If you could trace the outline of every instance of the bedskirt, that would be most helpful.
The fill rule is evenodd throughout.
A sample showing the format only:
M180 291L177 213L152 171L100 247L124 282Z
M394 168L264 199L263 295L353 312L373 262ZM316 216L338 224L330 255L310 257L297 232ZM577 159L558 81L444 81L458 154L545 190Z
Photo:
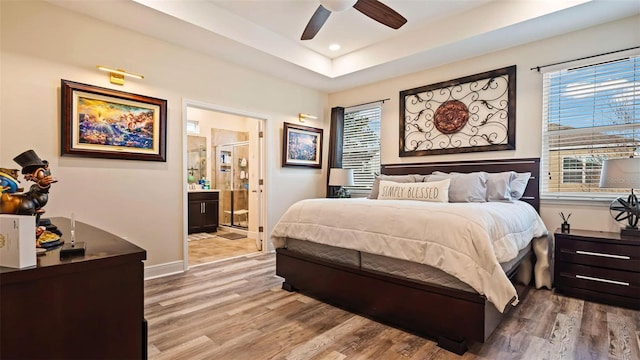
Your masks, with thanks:
M425 284L439 286L477 294L477 291L467 284L453 276L441 270L431 266L400 259L392 258L351 249L342 248L296 239L286 238L286 248L289 252L310 256L337 264L405 279ZM515 258L500 265L507 276L521 284L528 285L534 278L534 285L537 289L544 287L551 289L551 279L549 265L549 243L547 235L533 239L530 245L520 251Z

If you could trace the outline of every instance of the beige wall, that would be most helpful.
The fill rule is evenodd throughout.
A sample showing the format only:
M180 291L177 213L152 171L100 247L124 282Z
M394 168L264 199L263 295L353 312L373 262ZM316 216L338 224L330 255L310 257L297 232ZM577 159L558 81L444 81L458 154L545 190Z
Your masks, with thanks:
M183 167L184 132L182 114L182 100L189 99L264 115L269 118L266 130L268 153L268 230L272 227L289 205L300 199L324 196L325 169L284 169L280 167L280 157L282 122L297 122L297 114L303 110L320 114L327 108L327 94L295 85L143 35L118 27L39 1L0 1L1 21L0 85L1 91L0 128L0 167L17 167L12 158L26 149L33 149L44 159L50 162L53 173L60 181L52 188L46 216L69 216L73 211L77 220L89 223L123 237L147 250L146 266L183 262L183 180L187 171ZM167 135L167 162L153 162L60 157L60 78L168 100ZM95 69L97 64L125 69L145 76L145 80L127 79L125 86L110 85L107 73ZM308 125L329 129L323 119Z
M640 17L637 16L553 38L480 56L475 58L404 76L329 95L329 106L347 106L380 99L391 98L383 106L381 133L382 142L381 163L419 162L506 158L541 157L542 105L542 75L529 69L533 67L635 46L640 43ZM443 155L399 158L399 92L405 90L508 66L517 65L516 151L483 152L454 155ZM600 204L569 203L553 204L546 202L542 204L541 213L543 219L550 230L554 230L561 222L558 212L573 212L571 223L574 228L618 231L619 225L609 216L608 203Z

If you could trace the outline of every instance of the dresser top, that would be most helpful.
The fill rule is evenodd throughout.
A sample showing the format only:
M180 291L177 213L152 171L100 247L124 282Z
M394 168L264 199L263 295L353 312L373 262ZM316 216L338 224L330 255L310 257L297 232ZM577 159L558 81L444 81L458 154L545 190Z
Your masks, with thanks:
M72 256L62 259L60 257L60 246L47 251L44 255L37 255L37 265L33 267L20 269L4 267L0 267L0 282L4 283L24 280L28 278L49 276L55 273L73 271L80 271L86 267L107 266L118 263L133 261L139 262L146 259L146 251L139 247L113 234L82 222L75 221L76 242L86 242L85 254L81 256ZM62 238L67 244L70 240L70 218L54 217L50 221L62 232Z
M556 228L554 235L556 237L565 237L577 239L590 240L609 240L618 244L633 245L640 246L640 238L631 236L623 236L618 232L611 232L597 231L587 230L573 229L569 232L562 232L560 228Z

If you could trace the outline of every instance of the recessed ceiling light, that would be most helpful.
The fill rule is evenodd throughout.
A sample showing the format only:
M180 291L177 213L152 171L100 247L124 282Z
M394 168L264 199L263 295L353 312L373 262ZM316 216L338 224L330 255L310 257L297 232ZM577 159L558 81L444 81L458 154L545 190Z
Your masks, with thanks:
M336 51L340 49L342 47L338 44L331 44L329 47L330 50L332 51Z

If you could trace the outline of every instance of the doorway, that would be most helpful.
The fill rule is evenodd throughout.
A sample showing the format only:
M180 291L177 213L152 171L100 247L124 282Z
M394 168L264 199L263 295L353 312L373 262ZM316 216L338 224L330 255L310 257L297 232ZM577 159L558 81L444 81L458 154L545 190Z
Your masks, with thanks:
M267 246L263 246L266 220L266 162L268 158L264 139L266 116L189 100L183 100L183 121L186 144L183 148L183 168L185 188L185 215L184 224L190 224L185 228L184 251L184 268L229 258L266 251ZM209 194L216 202L216 229L207 228L204 233L193 229L192 213L201 208L191 205L193 199L200 199ZM193 139L204 140L204 147L199 143L197 147L199 158L195 161L193 152L187 149L194 148ZM214 205L212 201L201 207L207 210ZM204 214L196 214L198 218L209 215Z

